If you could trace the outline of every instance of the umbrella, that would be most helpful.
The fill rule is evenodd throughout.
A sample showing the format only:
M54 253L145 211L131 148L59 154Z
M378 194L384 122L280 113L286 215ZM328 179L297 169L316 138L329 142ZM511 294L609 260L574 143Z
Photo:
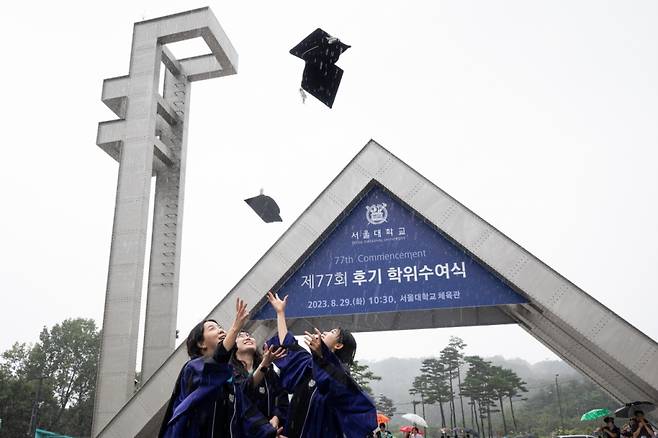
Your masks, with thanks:
M625 405L619 408L615 412L615 417L622 418L629 418L634 416L636 411L640 410L646 413L651 411L655 409L655 405L651 402L647 401L636 401L634 402L626 403Z
M595 420L602 417L609 416L611 413L609 409L595 409L587 412L581 416L581 421L588 421Z
M426 427L428 427L428 425L424 419L418 415L412 413L408 413L403 415L402 414L402 418L410 422L419 426Z
M378 425L382 423L388 423L390 420L390 418L385 415L381 413L377 413L377 423Z
M410 432L412 431L413 427L414 426L402 426L400 429L400 431L405 433ZM419 432L422 436L422 431L419 430Z

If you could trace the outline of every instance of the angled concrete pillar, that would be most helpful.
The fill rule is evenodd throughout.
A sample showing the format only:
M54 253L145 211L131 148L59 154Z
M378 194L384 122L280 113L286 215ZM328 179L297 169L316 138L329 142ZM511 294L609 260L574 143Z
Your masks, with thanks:
M151 178L156 177L151 250L149 264L142 379L146 381L174 350L176 329L187 129L191 82L234 74L237 67L237 54L208 7L137 23L134 27L129 75L104 80L102 100L120 119L99 124L97 145L119 162L119 170L103 325L101 351L92 435L96 437L134 393L142 282L144 272ZM165 44L202 37L211 53L191 58L176 60ZM163 95L158 89L161 68L166 68Z

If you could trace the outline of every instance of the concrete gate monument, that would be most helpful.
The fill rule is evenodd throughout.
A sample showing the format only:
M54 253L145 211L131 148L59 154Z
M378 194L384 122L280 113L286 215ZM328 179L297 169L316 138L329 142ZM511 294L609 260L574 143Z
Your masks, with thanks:
M290 330L298 334L311 327L347 326L354 331L397 330L515 323L620 401L646 400L658 403L658 344L493 227L374 141L369 142L214 309L208 315L226 325L231 324L236 295L246 300L254 316L247 329L262 339L275 333L275 321L263 295L269 290L289 293ZM93 436L118 438L155 436L178 372L187 359L184 344L174 350L184 184L186 134L191 82L236 73L237 55L209 9L205 8L135 24L129 76L105 80L102 99L121 119L99 124L97 144L120 163L94 421ZM149 266L142 388L133 394L151 179L156 177L153 235ZM212 54L177 61L165 44L199 36L206 41ZM160 64L166 67L163 95L157 91Z

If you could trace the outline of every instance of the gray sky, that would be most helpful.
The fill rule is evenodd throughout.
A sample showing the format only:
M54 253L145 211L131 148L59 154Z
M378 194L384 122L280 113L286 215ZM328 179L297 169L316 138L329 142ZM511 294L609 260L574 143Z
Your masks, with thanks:
M209 312L371 137L566 277L653 338L658 338L656 267L658 263L658 171L658 1L447 1L417 2L353 1L313 2L305 1L209 2L240 56L239 75L193 84L187 174L179 319L182 334ZM5 3L0 38L4 60L0 75L2 86L3 166L0 179L3 206L0 218L0 351L17 341L35 341L41 328L72 316L102 319L118 164L95 146L97 122L115 117L100 101L102 79L127 74L133 22L209 4L195 1L115 1L111 2L27 1ZM422 331L359 335L359 357L367 359L427 355L438 351L451 333L463 336L473 353L540 360L554 355L516 326L433 330L431 343ZM311 98L303 105L298 92L303 63L287 51L317 26L353 45L337 63L346 71L332 111ZM280 202L285 223L264 225L241 200L263 188Z

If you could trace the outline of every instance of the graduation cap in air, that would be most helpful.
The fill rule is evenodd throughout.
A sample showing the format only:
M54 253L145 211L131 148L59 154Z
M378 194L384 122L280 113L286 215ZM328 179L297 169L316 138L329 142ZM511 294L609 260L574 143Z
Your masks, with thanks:
M326 105L331 108L335 97L344 71L335 65L342 53L351 46L341 42L338 38L333 37L324 31L318 28L291 49L290 53L305 61L306 65L304 69L301 87Z
M259 216L265 223L282 222L282 218L280 216L280 209L274 199L263 194L263 189L258 196L246 199L245 201Z

